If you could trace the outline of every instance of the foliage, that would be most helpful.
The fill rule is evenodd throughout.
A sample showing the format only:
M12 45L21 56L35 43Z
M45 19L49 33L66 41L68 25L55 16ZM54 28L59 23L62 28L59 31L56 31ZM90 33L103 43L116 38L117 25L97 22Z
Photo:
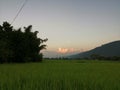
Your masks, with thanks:
M32 29L32 25L28 26L29 27L24 27L24 31L21 30L21 28L17 29L18 30L13 29L13 25L12 27L8 22L4 22L3 25L0 25L0 61L1 63L8 62L6 63L11 62L32 62L41 61L42 59L42 53L40 52L41 50L46 48L46 45L42 44L48 40L46 39L42 39L37 37L37 35L38 31L33 32L31 31Z
M116 61L120 61L120 57L116 56L112 56L110 57L109 55L109 57L96 54L92 54L90 57L90 59L97 60L109 60Z
M45 60L41 63L34 63L16 64L1 64L0 67L0 90L120 90L120 72L119 67L120 69L120 64L119 62L111 61L99 61L89 60L84 61L76 60L51 60L47 61Z

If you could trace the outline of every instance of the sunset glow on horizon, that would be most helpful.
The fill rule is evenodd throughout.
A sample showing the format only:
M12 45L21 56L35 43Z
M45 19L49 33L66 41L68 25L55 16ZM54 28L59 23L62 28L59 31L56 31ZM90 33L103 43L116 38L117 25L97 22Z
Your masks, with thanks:
M58 52L61 53L68 53L75 52L78 51L72 48L68 49L70 48L58 48Z
M68 49L64 48L60 48L59 47L58 52L63 53L69 52L68 51Z

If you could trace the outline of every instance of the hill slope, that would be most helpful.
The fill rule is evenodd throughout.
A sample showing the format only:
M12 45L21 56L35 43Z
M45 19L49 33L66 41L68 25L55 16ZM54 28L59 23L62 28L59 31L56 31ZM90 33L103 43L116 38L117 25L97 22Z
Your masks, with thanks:
M108 43L96 48L92 49L92 50L81 53L74 55L68 57L70 58L80 58L89 57L93 54L95 54L108 57L117 56L119 56L120 58L120 40L118 41L116 41Z

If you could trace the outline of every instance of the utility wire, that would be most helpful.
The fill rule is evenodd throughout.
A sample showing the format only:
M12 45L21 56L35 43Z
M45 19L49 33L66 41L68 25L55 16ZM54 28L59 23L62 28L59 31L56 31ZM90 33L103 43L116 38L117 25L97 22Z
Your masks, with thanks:
M22 10L28 1L29 0L25 0L23 4L16 15L15 16L12 21L11 24L11 26L19 15Z

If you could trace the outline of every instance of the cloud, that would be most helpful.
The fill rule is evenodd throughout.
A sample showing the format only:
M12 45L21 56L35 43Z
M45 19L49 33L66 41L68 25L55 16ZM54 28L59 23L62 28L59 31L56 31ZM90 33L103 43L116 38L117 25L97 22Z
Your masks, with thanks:
M68 49L66 48L58 48L58 52L63 53L67 53L68 51Z
M70 53L78 51L79 50L77 50L73 48L58 48L58 52L61 53Z

